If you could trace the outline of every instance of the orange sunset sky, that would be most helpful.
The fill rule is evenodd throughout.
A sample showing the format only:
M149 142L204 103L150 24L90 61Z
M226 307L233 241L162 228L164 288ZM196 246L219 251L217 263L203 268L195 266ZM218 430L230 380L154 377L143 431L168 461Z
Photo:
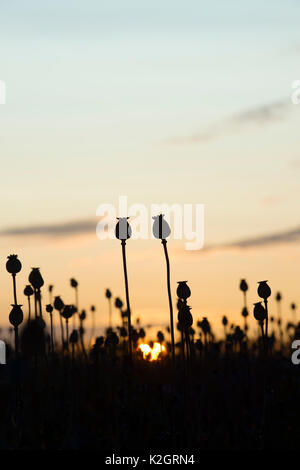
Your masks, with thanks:
M0 231L0 323L7 326L12 294L12 281L5 269L6 255L17 253L24 267L17 279L19 303L25 303L23 291L31 267L39 266L46 285L54 284L54 295L61 295L65 303L75 301L68 279L79 279L80 308L97 307L97 325L106 325L108 315L104 290L109 287L115 296L125 298L120 244L118 240L102 241L96 237L97 207L102 203L118 204L119 195L127 195L129 204L140 203L148 207L154 203L205 204L205 250L186 252L183 241L170 239L168 245L172 271L172 285L174 301L177 281L188 280L192 291L190 303L195 321L206 316L219 327L224 313L235 323L241 319L242 295L238 288L241 277L249 282L249 305L257 300L256 281L268 280L274 294L279 289L283 295L283 316L290 318L290 302L300 303L300 221L298 205L300 193L300 164L299 145L300 107L291 103L292 82L300 78L299 54L300 48L299 14L300 6L297 2L231 0L223 4L216 2L171 0L146 2L114 0L109 2L56 0L46 5L35 0L2 2L0 20L0 77L6 84L6 104L0 106L1 210ZM158 240L129 240L127 245L128 269L133 318L140 317L143 323L168 324L169 316L163 250ZM269 312L277 313L273 294ZM48 292L44 288L43 303L48 303Z

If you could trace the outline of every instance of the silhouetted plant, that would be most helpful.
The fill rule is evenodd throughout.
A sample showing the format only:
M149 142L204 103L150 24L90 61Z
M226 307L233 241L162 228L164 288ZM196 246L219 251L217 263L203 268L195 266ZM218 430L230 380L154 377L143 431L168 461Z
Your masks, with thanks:
M77 345L78 341L78 334L77 330L73 330L70 336L70 341L72 348L72 359L74 362L75 352L75 346Z
M61 332L61 336L62 348L64 344L64 331L62 318L61 313L64 307L64 303L59 295L54 298L54 309L58 311L59 313L60 324Z
M30 298L34 293L33 289L32 289L31 285L26 285L25 289L24 290L24 295L27 296L28 302L28 323L31 319L31 305Z
M128 332L129 340L128 338L129 346L129 353L130 361L132 358L132 343L131 320L131 315L129 294L128 279L127 273L126 254L126 242L131 236L131 228L128 222L128 218L126 217L116 219L118 220L116 225L115 234L117 239L121 240L122 251L123 265L125 285L126 299L127 308L128 316Z
M112 294L110 290L106 288L105 295L108 300L109 312L109 321L108 323L111 328L112 325L112 307L111 302ZM118 300L120 300L119 298Z
M71 278L70 281L70 286L74 289L75 293L75 305L78 313L79 311L78 293L78 281L73 278ZM76 315L73 315L73 327L75 330L76 322Z
M183 300L185 301L190 297L191 293L189 286L187 284L188 281L178 281L177 294L178 298Z
M152 229L153 234L155 238L160 239L163 245L166 263L167 271L167 286L169 303L170 317L170 329L171 335L172 355L173 365L175 362L175 346L174 331L173 308L171 291L170 278L170 266L167 248L167 242L166 238L170 235L171 231L169 224L164 220L163 216L165 215L161 214L153 217L154 221Z
M22 308L21 310L22 305L18 305L12 304L12 309L9 315L9 320L12 325L13 325L15 334L15 352L17 356L19 351L18 342L18 329L19 325L23 322L23 315Z
M51 304L47 304L46 306L46 310L50 315L50 328L51 346L51 351L53 354L54 350L54 346L53 329L53 306Z
M83 323L86 318L86 311L83 309L80 314L79 316L80 324L79 332L80 342L83 354L84 354L85 358L87 358L87 355L84 343L84 335L85 331L84 328Z
M295 303L291 303L291 309L293 317L293 320L296 324L296 305Z
M49 304L50 304L54 303L52 301L52 294L54 286L53 285L49 285L48 287L49 297Z
M258 283L258 287L257 292L259 296L259 297L263 298L265 306L266 317L265 322L266 320L265 327L265 331L266 343L268 346L268 300L266 300L270 297L271 293L271 289L267 283L269 281L261 281L259 282Z
M223 316L222 320L223 328L224 326L224 330L225 340L227 335L227 330L228 320L226 316ZM201 321L200 323L200 328L201 326Z
M264 322L267 318L267 314L266 310L262 304L261 302L258 302L254 304L254 308L253 311L254 317L258 322L261 328L262 338L264 346L264 350L265 349L267 340L265 337L264 326Z
M37 319L37 304L39 304L39 309L40 317L42 317L41 293L41 288L44 284L44 281L40 272L40 268L32 268L32 270L30 274L28 279L30 283L34 289L35 301L35 316Z
M8 256L8 260L6 263L6 269L11 275L12 273L13 282L13 286L14 304L17 305L16 281L16 274L20 272L22 268L22 265L19 259L18 260L18 255L10 255Z

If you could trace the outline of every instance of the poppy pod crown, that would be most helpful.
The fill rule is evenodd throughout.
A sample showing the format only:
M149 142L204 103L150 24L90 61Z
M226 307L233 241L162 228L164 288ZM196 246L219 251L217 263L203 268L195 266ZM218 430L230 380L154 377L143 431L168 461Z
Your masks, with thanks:
M13 307L9 315L9 320L11 324L15 327L17 327L22 323L23 319L23 313L21 307L23 305L13 304L12 303L12 307Z
M61 314L65 319L68 319L72 317L73 313L72 306L70 305L66 305L62 311Z
M269 281L261 281L257 283L259 284L258 287L257 292L259 296L265 300L271 295L271 290L267 283Z
M190 328L192 326L193 322L193 318L191 312L190 314L191 307L187 306L188 305L183 304L179 310L178 315L178 320L180 327L186 328Z
M29 297L30 296L34 294L32 293L34 293L32 288L31 285L26 285L25 289L24 290L24 295Z
M61 311L63 309L64 305L64 303L60 297L61 296L56 296L54 300L54 308L59 311Z
M71 277L70 282L71 287L76 288L78 286L78 282L73 278L72 279Z
M106 294L106 298L108 298L108 299L112 297L111 291L108 289L106 289L105 296Z
M254 308L253 312L255 319L259 321L259 322L263 322L266 318L266 311L261 302L258 302L254 304Z
M70 342L74 344L76 344L78 341L78 334L77 330L73 330L70 336Z
M191 292L189 286L187 285L187 281L178 281L177 294L177 296L181 299L186 300L189 296L190 298Z
M246 308L245 306L242 310L242 315L245 319L247 317L249 313L248 312L247 306Z
M40 268L32 268L32 270L30 274L28 279L31 284L35 289L39 289L44 285L44 281L40 272Z
M6 263L6 267L7 271L11 274L16 274L21 271L22 267L22 265L19 259L18 260L18 255L14 255L14 254L8 256L8 260Z
M116 238L120 240L126 240L130 238L132 234L132 231L130 226L128 222L129 217L124 217L120 218L117 218L118 221L116 225L115 234Z
M166 220L165 221L164 216L165 215L161 214L160 215L152 217L154 221L152 229L153 234L155 238L160 239L165 239L170 235L171 231L170 227Z
M222 323L225 327L228 323L228 321L226 316L223 316L222 321Z

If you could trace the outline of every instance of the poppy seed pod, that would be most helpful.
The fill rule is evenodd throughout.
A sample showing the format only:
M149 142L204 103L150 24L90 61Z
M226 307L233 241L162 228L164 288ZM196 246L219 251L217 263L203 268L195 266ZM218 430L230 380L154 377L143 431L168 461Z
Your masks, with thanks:
M39 289L44 285L44 281L40 272L40 268L32 268L32 270L30 274L28 279L31 284L35 289Z
M70 336L70 341L72 344L76 344L78 341L78 334L77 330L73 330Z
M123 307L123 303L121 299L117 297L115 300L115 307L121 309Z
M178 299L177 302L177 310L180 310L184 304L184 303L182 299Z
M277 292L276 297L276 301L279 302L282 300L282 297L280 292Z
M201 322L201 328L204 334L208 334L210 332L211 328L210 329L210 324L206 317L205 316Z
M247 307L244 307L242 310L242 316L245 318L249 315Z
M122 240L126 240L130 238L132 234L132 231L130 226L128 222L129 217L123 217L121 218L117 218L118 221L116 225L115 231L115 235L117 239Z
M258 302L254 304L254 308L253 312L254 316L257 321L262 322L266 319L266 311L264 307L261 302Z
M245 279L242 279L240 283L240 290L244 292L246 292L248 289L248 285Z
M186 305L182 305L178 313L178 318L179 326L182 328L187 329L191 327L193 323L193 318L190 312L190 307Z
M110 299L112 296L112 294L110 290L108 289L107 288L105 294L106 298Z
M82 321L86 319L86 312L87 311L83 310L82 311L79 317L80 317L81 322Z
M6 267L7 271L11 274L16 274L20 272L22 268L22 265L19 259L18 260L18 255L10 255L8 256L8 260L6 263Z
M222 324L225 326L227 326L228 322L227 317L225 316L223 316L222 320Z
M191 292L189 286L187 285L187 281L179 281L178 283L177 292L177 296L181 299L186 300L189 296L190 298Z
M261 281L257 283L259 284L258 287L257 292L259 296L265 300L271 295L271 290L267 283L269 281Z
M51 293L53 290L54 285L53 287L53 285L49 285L48 288L49 293Z
M31 285L26 285L25 289L24 290L24 295L28 297L32 295L34 294L32 293L34 293L32 288Z
M94 312L95 312L96 309L94 305L91 306L91 311Z
M12 304L12 308L13 307L9 315L9 320L11 324L15 327L17 327L22 323L23 319L23 313L21 307L23 305L16 305Z
M158 239L165 239L170 235L171 231L170 227L166 220L164 220L164 216L165 215L161 214L157 216L153 216L152 219L154 220L152 230L154 237Z
M47 304L46 306L46 310L48 313L52 313L53 309L53 306L51 304Z
M67 319L71 318L73 314L72 310L72 306L70 305L65 305L65 306L62 311L61 314L63 317L63 318Z
M54 300L54 308L59 311L61 311L64 307L64 303L60 297L61 296L56 296Z
M71 287L76 288L78 286L78 282L73 278L72 279L71 277L70 282Z

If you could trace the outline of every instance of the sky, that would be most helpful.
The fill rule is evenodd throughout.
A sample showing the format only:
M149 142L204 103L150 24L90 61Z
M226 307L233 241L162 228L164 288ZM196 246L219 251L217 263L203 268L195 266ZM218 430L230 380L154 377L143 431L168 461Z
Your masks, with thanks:
M0 229L0 323L6 324L12 298L11 281L4 267L7 254L18 253L24 267L18 279L19 298L24 302L22 294L31 266L40 266L46 285L52 283L67 303L74 301L68 280L73 276L79 279L81 307L96 304L98 325L107 322L107 308L104 289L110 287L114 295L124 296L120 245L117 241L99 241L95 234L97 206L102 203L117 204L119 195L127 195L130 203L205 204L205 250L191 253L184 250L184 242L170 239L168 245L172 268L172 285L175 303L176 281L188 279L192 291L191 303L195 321L206 316L218 325L224 313L234 322L240 321L242 298L238 288L240 277L249 280L249 305L257 300L256 281L268 279L273 291L282 290L286 317L292 300L299 304L300 246L300 219L298 215L300 160L298 144L300 107L291 103L292 82L300 78L300 6L298 1L183 1L73 0L42 2L31 0L0 1L0 79L6 82L6 105L0 105L1 212ZM146 323L168 324L168 310L163 252L157 240L131 241L127 244L132 313ZM47 226L43 232L35 230L37 226ZM65 230L69 223L75 231ZM271 310L276 313L274 301Z

